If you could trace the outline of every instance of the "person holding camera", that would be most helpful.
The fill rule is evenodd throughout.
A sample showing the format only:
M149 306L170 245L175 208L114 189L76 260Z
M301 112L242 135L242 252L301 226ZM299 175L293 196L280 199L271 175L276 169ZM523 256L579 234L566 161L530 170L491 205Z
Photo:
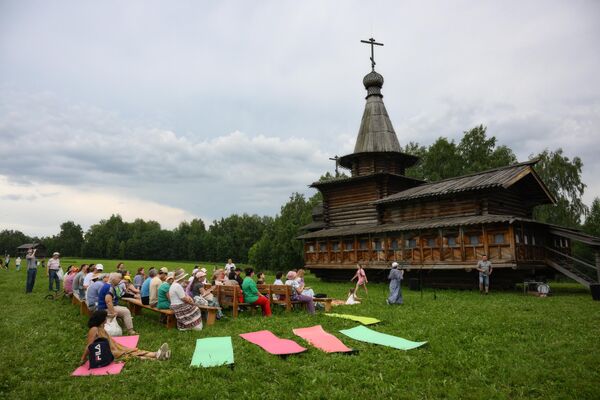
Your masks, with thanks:
M37 260L35 254L37 249L33 249L29 248L27 252L26 258L27 268L26 289L26 293L31 293L33 289L35 282L37 271Z

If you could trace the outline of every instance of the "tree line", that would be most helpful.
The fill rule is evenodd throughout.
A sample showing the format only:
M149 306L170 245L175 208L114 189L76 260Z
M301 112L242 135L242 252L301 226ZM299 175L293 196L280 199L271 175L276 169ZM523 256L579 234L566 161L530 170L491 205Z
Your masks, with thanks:
M51 251L58 251L64 255L87 258L183 260L223 262L229 258L241 263L250 263L261 269L275 270L303 266L302 243L296 239L302 226L311 222L312 209L322 201L319 192L307 199L303 194L293 193L275 217L243 214L236 214L213 221L208 228L200 218L182 222L173 230L163 229L158 222L138 219L132 222L123 221L119 214L92 225L85 233L81 226L72 221L63 222L57 235L42 238L30 237L19 231L9 230L0 231L0 248L12 254L19 245L30 242L41 242ZM478 126L466 132L458 143L441 137L428 147L409 142L403 151L420 157L421 162L406 171L409 176L430 181L434 181L517 163L514 151L506 146L498 145L495 136L488 137L485 126ZM546 150L529 157L539 159L535 169L557 200L557 205L538 206L534 211L534 218L543 222L578 228L600 237L600 199L596 198L589 209L581 200L586 186L581 179L583 163L579 157L567 158L561 148L553 151ZM324 180L343 177L327 173L319 179ZM592 256L583 250L581 254L587 258Z

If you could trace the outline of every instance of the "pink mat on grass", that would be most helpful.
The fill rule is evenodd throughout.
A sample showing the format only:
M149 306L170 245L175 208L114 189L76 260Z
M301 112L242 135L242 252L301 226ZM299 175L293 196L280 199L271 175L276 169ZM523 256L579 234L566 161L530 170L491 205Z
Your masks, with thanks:
M119 374L122 370L124 366L125 362L114 362L105 367L98 368L92 369L89 368L89 361L86 361L86 363L77 368L72 374L72 376L108 375ZM135 335L133 336L125 336L111 337L114 341L124 346L132 348L136 347L139 340L139 335Z
M349 352L354 351L343 344L338 338L324 330L320 324L312 327L293 329L294 334L304 339L313 346L327 353L342 352Z
M239 336L250 342L259 346L269 353L276 355L285 355L294 354L306 351L307 349L288 339L282 339L276 336L271 332L267 330L253 332L242 334Z

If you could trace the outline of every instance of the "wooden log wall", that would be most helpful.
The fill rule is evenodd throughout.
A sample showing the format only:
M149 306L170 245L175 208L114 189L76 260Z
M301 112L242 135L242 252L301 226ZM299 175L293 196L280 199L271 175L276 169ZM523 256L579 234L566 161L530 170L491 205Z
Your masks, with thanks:
M394 203L384 204L379 207L382 223L390 223L433 218L457 216L467 216L493 214L531 218L532 208L527 200L522 197L516 190L506 190L502 189L475 195L471 193L466 193L446 198L437 198L417 199L401 203Z
M517 216L531 218L532 214L532 207L528 205L528 201L521 196L516 190L502 190L495 193L487 199L487 212L490 214L500 214Z
M354 159L352 167L352 176L360 176L371 175L377 173L388 173L400 175L404 175L405 169L401 162L399 162L395 157L386 157L380 154L375 155L363 155Z
M477 199L455 197L446 199L431 199L406 203L401 206L393 203L383 205L383 223L389 223L425 219L430 218L454 216L468 216L481 214L481 201Z

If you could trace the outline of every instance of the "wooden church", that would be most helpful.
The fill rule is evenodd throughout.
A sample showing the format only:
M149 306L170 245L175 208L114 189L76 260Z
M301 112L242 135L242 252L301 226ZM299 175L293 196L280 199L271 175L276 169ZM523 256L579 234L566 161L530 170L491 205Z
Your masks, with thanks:
M557 270L587 286L595 280L578 270L571 259L571 240L577 240L600 250L600 240L576 230L541 223L531 218L534 206L555 203L553 197L534 169L535 160L473 174L432 182L426 182L405 176L405 170L419 162L417 157L403 152L383 101L383 76L375 71L372 59L372 71L364 77L363 83L367 93L365 107L353 153L341 157L338 165L349 170L352 176L310 184L322 193L323 203L313 211L313 221L305 227L299 239L303 240L305 266L318 276L327 279L345 279L353 275L357 262L365 266L368 276L383 278L393 261L401 263L409 271L405 278L420 278L424 284L452 287L474 287L477 283L476 263L485 253L494 265L492 285L509 287L530 277L552 277Z

